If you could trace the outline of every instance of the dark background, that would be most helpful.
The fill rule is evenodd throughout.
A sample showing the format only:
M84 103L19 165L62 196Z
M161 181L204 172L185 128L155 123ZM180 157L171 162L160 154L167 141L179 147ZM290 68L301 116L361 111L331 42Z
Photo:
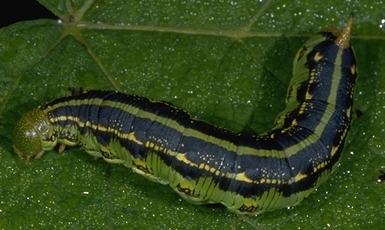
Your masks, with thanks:
M58 18L54 15L43 6L35 0L0 0L0 28L4 27L19 21L32 20L34 19L45 18L57 19Z

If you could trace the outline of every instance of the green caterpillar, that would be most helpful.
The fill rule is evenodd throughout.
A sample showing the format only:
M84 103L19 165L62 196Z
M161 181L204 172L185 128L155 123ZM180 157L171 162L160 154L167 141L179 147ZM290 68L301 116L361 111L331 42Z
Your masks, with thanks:
M235 213L255 215L269 210L298 204L328 177L337 165L351 121L354 86L357 74L355 56L349 42L353 18L352 14L345 28L340 34L327 31L320 33L306 42L295 57L293 65L293 77L288 88L286 109L278 116L272 130L259 136L234 133L193 118L184 111L165 103L153 101L143 97L128 95L111 91L92 91L76 93L71 96L58 99L25 113L16 126L14 132L14 151L21 157L28 159L32 157L40 158L44 152L51 150L60 143L59 153L67 146L80 145L87 152L96 157L101 157L108 162L124 164L135 172L155 181L169 185L184 198L195 203L221 203Z

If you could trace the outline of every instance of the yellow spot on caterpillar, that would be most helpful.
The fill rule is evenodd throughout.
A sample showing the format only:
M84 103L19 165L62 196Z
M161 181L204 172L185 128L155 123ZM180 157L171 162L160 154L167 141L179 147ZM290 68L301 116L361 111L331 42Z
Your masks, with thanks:
M220 173L221 172L214 167L211 167L210 170L211 173L213 173L218 176Z
M346 114L349 118L351 114L351 107L348 107L346 110Z
M143 145L143 142L142 142L135 137L135 132L132 132L128 134L128 138L129 140L134 142L140 145Z
M302 179L307 177L307 175L300 172L294 177L294 182L296 182L302 180Z
M281 180L277 179L271 179L271 184L281 184Z
M310 91L306 91L305 99L312 99L313 95L308 92Z
M89 127L93 129L96 129L96 126L93 126L91 122L89 121L84 122L86 123L78 121L79 126L82 127ZM70 120L69 118L68 120Z
M338 148L338 146L332 146L331 152L331 156L332 156L337 152Z
M107 128L103 126L100 124L99 125L98 123L97 128L99 131L103 131L103 132L107 131Z
M78 121L79 128L80 127L84 127L85 123L84 125L84 122Z
M155 144L151 142L147 141L145 145L147 148L154 148Z
M54 121L67 121L65 120L77 121L78 119L77 117L71 116L61 116L52 118L50 118Z
M292 124L292 126L297 126L298 124L297 120L295 119L293 119Z
M317 52L314 57L315 62L319 62L323 57L323 53L322 55L320 52Z
M327 162L325 161L323 162L322 162L317 165L313 168L313 172L317 172L319 170L323 168L327 165Z
M351 74L355 75L356 73L356 67L357 66L353 65L350 67L351 73Z
M303 114L305 112L307 104L308 103L304 102L301 104L301 106L299 110L299 114Z
M273 179L269 178L263 179L265 178L261 179L258 183L258 181L254 181L250 180L251 182L248 183L263 184L281 184L283 183L282 180L278 179Z
M249 183L253 183L253 180L249 179L245 174L245 172L240 173L236 174L235 179L239 181L243 181Z
M176 159L178 159L180 161L185 163L186 164L197 167L199 166L193 162L192 162L188 159L187 158L185 153L180 153L176 155ZM206 168L206 165L205 168L208 172L209 169Z
M210 171L210 169L211 169L209 165L205 165L204 168L206 171Z

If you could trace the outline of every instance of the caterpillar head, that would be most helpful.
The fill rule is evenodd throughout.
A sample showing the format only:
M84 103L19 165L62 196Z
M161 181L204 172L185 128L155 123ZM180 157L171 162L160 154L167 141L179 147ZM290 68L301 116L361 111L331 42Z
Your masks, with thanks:
M13 148L17 155L28 160L30 157L39 158L43 155L44 151L51 150L57 143L57 138L49 121L47 114L37 108L30 111L23 115L16 125L13 134Z

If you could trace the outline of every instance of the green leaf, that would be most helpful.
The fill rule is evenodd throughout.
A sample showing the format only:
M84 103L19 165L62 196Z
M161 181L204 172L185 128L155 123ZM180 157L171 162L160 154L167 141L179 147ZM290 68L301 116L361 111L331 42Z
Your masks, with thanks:
M0 30L0 227L6 229L45 229L49 228L72 229L131 229L135 227L151 229L330 229L379 229L384 225L385 201L385 182L377 182L378 177L385 168L385 112L385 58L385 28L384 5L379 1L370 0L363 3L355 1L279 1L145 1L41 0L40 2L59 17L59 21L45 19L17 23ZM284 107L285 92L291 77L291 63L296 51L306 39L323 28L333 25L342 28L351 11L355 13L352 42L358 59L359 76L355 97L355 108L363 112L353 123L340 166L327 182L298 206L266 213L256 217L238 216L219 206L206 205L202 206L193 205L183 200L169 188L146 180L125 167L95 160L76 147L66 150L64 154L46 153L41 159L24 162L13 153L11 139L13 127L23 113L52 99L70 94L68 87L91 89L112 89L170 102L191 112L193 116L232 130L261 133L271 128L274 118Z

